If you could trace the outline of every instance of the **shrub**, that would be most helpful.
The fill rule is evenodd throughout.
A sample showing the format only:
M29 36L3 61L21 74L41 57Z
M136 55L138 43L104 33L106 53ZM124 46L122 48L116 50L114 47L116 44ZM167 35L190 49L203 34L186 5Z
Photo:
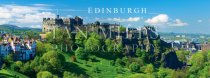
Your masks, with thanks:
M42 71L38 73L37 74L37 78L58 78L58 77L54 75L47 71Z
M122 60L118 58L115 62L115 65L118 66L123 66L123 64Z
M63 76L63 78L75 78L75 74L74 74L70 72L64 71Z
M6 69L7 68L5 63L4 63L1 68L2 69Z
M150 74L154 72L154 68L152 64L148 64L146 67L146 70L145 68L144 73L149 73Z
M138 63L134 62L131 62L133 63L129 65L129 69L133 72L138 72L140 69L140 65L139 67Z

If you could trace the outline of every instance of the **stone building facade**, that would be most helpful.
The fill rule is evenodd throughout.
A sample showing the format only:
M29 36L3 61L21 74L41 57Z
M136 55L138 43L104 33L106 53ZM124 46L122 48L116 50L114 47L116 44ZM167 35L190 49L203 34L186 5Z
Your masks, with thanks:
M56 18L43 18L43 20L42 24L43 22L42 26L43 24L42 28L42 32L48 32L53 31L54 28L62 28L66 27L70 30L73 30L74 25L75 26L79 26L83 25L83 19L81 19L81 18L77 16L74 18L60 18L58 14Z

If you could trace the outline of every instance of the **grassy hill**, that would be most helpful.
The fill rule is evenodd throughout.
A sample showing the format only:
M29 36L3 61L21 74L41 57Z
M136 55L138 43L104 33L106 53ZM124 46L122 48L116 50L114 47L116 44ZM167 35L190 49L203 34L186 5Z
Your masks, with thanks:
M2 69L1 71L0 69L0 78L19 78L17 77L22 78L30 78L22 74L15 71Z
M29 31L38 32L36 33L41 32L41 29L37 28L31 28L23 27L19 27L15 25L11 25L5 24L4 25L0 25L0 32L9 33L16 34L14 35L26 34L23 32L31 32Z
M135 74L128 69L129 68L124 68L119 66L115 66L111 64L112 62L112 60L110 60L98 57L93 55L94 56L90 56L90 58L94 59L92 60L83 60L77 59L77 62L74 62L69 58L73 55L70 53L71 54L67 53L63 53L62 51L62 53L65 57L67 62L72 63L73 63L74 67L75 67L77 68L72 68L73 72L77 73L80 72L80 73L83 72L87 74L90 78L114 78L118 77L119 74L121 78L122 77L123 77L127 78L125 77L132 75L130 74ZM98 71L95 71L96 70Z

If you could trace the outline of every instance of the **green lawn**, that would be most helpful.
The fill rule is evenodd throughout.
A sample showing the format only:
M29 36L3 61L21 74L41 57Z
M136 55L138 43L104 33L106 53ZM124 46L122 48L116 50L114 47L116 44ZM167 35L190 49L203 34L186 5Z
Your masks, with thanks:
M30 78L20 73L10 70L7 70L3 69L1 70L0 71L0 78L12 78L16 77L23 78Z
M122 77L126 77L132 74L127 68L118 67L120 68L124 71L122 72L121 73L121 74L117 72L116 67L117 69L117 66L113 66L110 64L111 60L109 60L101 58L94 56L95 57L95 61L91 61L79 60L77 58L77 62L73 62L74 64L79 65L77 66L81 68L85 70L83 71L92 78L114 78L118 76L119 74ZM65 57L67 61L68 62L72 62L69 58L70 58L70 54L63 53L63 54ZM99 71L98 72L94 72L92 71L94 67L95 68L97 67Z

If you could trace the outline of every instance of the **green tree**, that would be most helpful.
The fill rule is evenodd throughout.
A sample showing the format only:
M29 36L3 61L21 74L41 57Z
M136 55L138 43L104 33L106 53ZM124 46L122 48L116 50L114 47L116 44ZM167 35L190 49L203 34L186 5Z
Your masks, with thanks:
M198 75L199 78L206 78L210 77L210 63L206 63L208 64L201 70L199 70Z
M144 58L146 57L146 51L139 48L136 49L136 54L135 52L136 56Z
M176 72L175 70L172 74L172 78L187 78L187 76L185 72L178 70Z
M53 32L47 33L47 36L46 41L52 44L61 45L67 45L68 46L73 45L73 41L71 33L69 32L65 29L55 29L55 31Z
M122 60L118 58L117 60L116 58L115 65L118 66L123 66L123 61Z
M208 58L209 55L208 54L210 53L206 52L198 52L194 54L193 54L191 58L190 59L189 64L193 65L189 68L189 77L194 78L198 77L199 78L205 78L210 76L209 72L210 74L210 64L208 59L209 57Z
M63 78L77 78L74 76L76 75L72 73L67 71L64 71L63 76Z
M139 73L141 74L133 74L128 77L129 78L156 78L154 75L150 74L145 74Z
M174 71L174 70L166 68L162 68L162 67L158 69L160 70L156 73L158 74L158 78L172 78L172 74Z
M75 55L78 59L82 59L83 60L88 58L88 54L82 47L78 47L76 51L75 50Z
M92 38L96 38L94 39L100 40L102 37L98 34L93 32L93 33L90 34L91 39Z
M115 42L110 39L106 39L105 42L106 47L106 51L110 52L114 52L114 45L111 45Z
M116 67L116 71L118 74L122 74L124 71L122 67Z
M132 62L132 64L130 64L129 69L133 72L139 72L140 68L139 64L135 62Z
M140 48L137 48L136 50L136 54L135 52L136 56L141 57L143 53L142 52Z
M23 65L24 64L20 61L17 61L13 64L15 64L13 70L20 71L20 70Z
M193 54L191 58L190 59L189 63L192 65L189 70L192 74L197 74L198 71L203 68L205 62L205 58L203 54L201 53L203 52L198 52L194 54Z
M123 49L124 49L122 42L121 42L117 44L116 47L116 52L123 53Z
M64 40L69 38L68 35L68 33L64 30L66 29L55 29L55 32L48 33L47 36L47 40L51 42L51 43L58 44L66 42ZM52 40L51 41L51 39L52 39Z
M28 38L31 39L38 39L39 38L39 34L34 31L27 31L25 32Z
M39 72L41 69L41 63L40 65L41 61L39 56L37 56L31 61L30 65L32 69L33 67L33 69L35 72Z
M24 64L20 61L16 61L15 63L18 67L22 67L23 65Z
M7 67L5 63L4 63L1 68L2 69L7 69Z
M46 51L44 47L44 44L42 42L38 41L36 43L37 47L36 45L36 52L38 56L42 56Z
M85 39L86 41L87 34L86 33L82 34L81 32L78 32L75 37L75 43L80 46L83 46Z
M49 43L45 43L44 46L44 48L42 48L46 51L45 52L44 51L42 55L47 52L53 50L55 50L56 47L53 47L53 45Z
M90 39L89 37L85 44L85 47L88 52L99 52L100 48L101 45L100 40L99 40L95 38L90 37Z
M49 64L48 66L48 62L52 67L53 68L49 67L52 69L57 71L61 71L63 68L64 63L65 65L65 59L63 55L58 52L54 51L50 51L46 53L42 56L41 60L42 59L45 63L46 61L45 66L47 66L48 69Z
M119 29L120 31L121 32L126 32L126 27L122 26L121 25Z
M146 70L145 68L144 73L149 73L150 74L154 72L154 68L152 64L148 64L146 67Z
M21 68L20 66L20 72L21 72L29 76L33 76L34 74L32 73L35 73L33 69L33 67L32 69L29 62L27 62L23 65L22 66Z
M37 74L37 78L58 78L58 77L47 71L42 71L38 73Z
M14 62L14 54L12 53L8 55L9 56L4 57L4 62L5 60L6 64L10 65L11 64Z
M10 65L11 70L15 71L19 71L21 69L14 63Z
M139 48L137 48L136 51L135 55L139 57L139 58L143 60L143 62L147 62L148 53L146 51Z
M130 62L130 61L126 56L122 58L123 65L124 65L129 68Z
M208 53L207 55L207 59L210 63L210 51L206 52Z
M187 51L182 50L178 50L177 52L176 50L176 54L179 60L179 61L183 62L187 62L186 54L187 55L189 55L189 52Z

